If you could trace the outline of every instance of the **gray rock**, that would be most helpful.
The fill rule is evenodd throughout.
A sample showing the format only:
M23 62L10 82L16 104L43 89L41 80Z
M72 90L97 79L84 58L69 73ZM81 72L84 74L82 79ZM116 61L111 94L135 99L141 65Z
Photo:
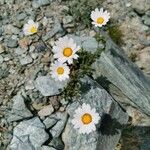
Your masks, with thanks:
M5 2L5 0L1 0L0 3L2 6Z
M63 20L63 24L67 24L72 22L73 21L73 17L68 15L64 17Z
M26 65L32 63L33 59L28 55L23 58L19 58L20 60L21 65Z
M62 138L57 137L55 138L53 138L51 142L50 141L49 145L57 149L58 150L63 150L64 149L64 145L61 139Z
M52 0L33 0L32 3L33 8L39 8L39 7L51 4Z
M29 136L28 135L24 135L24 136L19 137L20 142L17 143L15 147L11 147L11 146L10 144L11 150L27 150L25 149L30 150L35 150L34 147L30 141Z
M131 62L123 52L123 50L118 47L112 40L107 37L106 47L105 51L103 51L100 58L93 64L93 69L96 71L92 73L94 78L100 84L107 90L109 91L116 101L118 101L125 109L126 107L127 106L132 106L137 108L142 112L148 115L150 115L150 79L146 77L143 73L136 65Z
M2 36L3 30L0 26L0 36Z
M22 13L17 14L16 17L19 21L25 20L25 19L27 16L27 14L22 12Z
M56 95L61 93L61 92L67 84L67 82L62 82L56 81L48 76L41 76L37 78L35 82L35 85L36 89L40 91L43 96L51 96Z
M140 150L149 150L150 148L150 138L148 136L147 140L143 141L145 142L141 144L143 145L140 146Z
M9 39L7 43L7 46L10 48L14 48L18 46L18 41L13 39Z
M44 125L45 123L46 129L50 128L55 125L58 121L57 117L56 119L55 116L56 115L52 115L48 117L43 121Z
M77 130L74 129L72 123L71 125L71 121L73 118L74 112L80 105L78 101L77 100L68 106L67 111L68 112L70 117L68 121L65 129L63 133L62 134L62 138L65 145L65 149L74 150L79 150L77 149L84 150L110 150L115 149L116 146L120 138L123 125L127 123L128 119L128 116L113 99L100 85L91 79L86 77L86 78L82 79L81 92L81 96L80 101L91 105L91 107L95 108L97 112L101 117L99 124L97 126L97 130L89 134L79 134Z
M64 128L67 121L67 113L66 112L62 113L61 111L61 113L59 112L55 114L54 118L58 120L56 124L49 130L53 137L55 137L55 138L60 136Z
M0 54L4 52L5 50L4 46L0 44Z
M18 149L18 145L21 145L21 147L23 142L23 146L25 149L25 146L29 148L29 149L33 148L37 149L37 148L42 146L42 145L49 137L47 133L45 131L45 127L38 117L34 117L34 118L20 122L14 129L13 134L13 138L9 146L11 148L9 149L20 150L26 150L24 149Z
M82 44L83 48L84 49L89 52L89 51L94 52L96 49L97 51L98 45L98 43L95 38L89 37L88 37L84 39Z
M14 4L14 1L16 0L6 0L4 1L8 4Z
M130 1L132 2L132 8L136 10L139 14L143 14L148 10L150 9L150 1L148 0L140 0L140 4L139 5L139 0L134 0Z
M142 44L146 47L150 46L150 40L143 38L145 37L140 37L139 39L141 44Z
M150 26L150 16L146 15L145 14L142 18L143 21L145 25Z
M15 54L22 56L25 52L26 54L27 49L23 48L18 48L20 47L16 48L14 52L15 52Z
M96 52L97 48L103 48L103 47L102 43L99 43L99 45L95 38L91 37L81 37L72 35L68 35L68 37L72 38L77 44L78 45L85 50L92 53Z
M0 81L2 78L6 78L9 74L9 69L6 67L8 66L4 67L0 67Z
M36 149L39 150L58 150L54 148L49 146L41 146L43 147Z
M48 105L46 106L39 111L38 114L41 118L42 117L50 115L54 112L54 109L52 105Z
M14 35L15 34L16 35L20 33L20 30L16 27L11 24L7 24L9 25L5 25L4 28L4 33L10 35Z
M10 111L8 118L6 119L10 122L19 120L31 117L33 116L32 114L27 108L24 101L25 99L19 91L16 96L13 97L13 104L11 112Z
M36 46L35 51L38 52L44 52L46 50L46 46L44 44L40 43Z
M41 38L45 41L56 35L58 33L62 34L60 35L64 35L64 33L65 33L63 28L62 27L62 26L59 21L58 19L55 19L54 27L49 31L45 34L47 35L45 35Z
M2 64L4 60L2 56L0 54L0 64Z

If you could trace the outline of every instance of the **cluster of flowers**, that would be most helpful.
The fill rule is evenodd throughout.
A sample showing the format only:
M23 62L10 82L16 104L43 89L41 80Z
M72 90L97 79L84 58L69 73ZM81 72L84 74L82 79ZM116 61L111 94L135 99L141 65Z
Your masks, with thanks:
M76 53L80 50L80 46L77 46L73 39L69 38L66 36L61 38L60 38L56 41L54 47L53 45L52 52L53 50L55 60L54 63L52 63L50 68L51 72L51 76L57 81L62 81L68 79L69 79L70 70L69 67L73 62L73 60L78 58L78 56ZM96 113L96 109L94 107L93 110L89 104L87 104L83 103L83 105L77 109L75 111L74 119L71 121L74 126L75 129L78 129L79 133L85 133L89 134L91 132L96 130L96 125L99 121L100 117L98 113ZM106 11L104 11L102 7L101 9L96 8L95 10L91 12L91 14L92 24L96 26L97 27L101 27L106 24L109 20L110 18L110 14ZM25 35L31 35L37 33L38 31L39 24L38 23L33 21L34 20L29 20L27 24L25 24L23 30Z
M80 49L80 47L76 45L76 43L72 40L74 39L68 38L66 35L65 37L59 38L58 41L56 41L54 46L53 46L52 50L54 54L55 62L51 64L50 71L51 69L51 77L55 79L57 81L62 81L68 79L69 79L70 69L69 70L69 65L73 63L73 59L77 59L78 57L79 56L75 53ZM29 20L27 24L24 25L24 29L23 30L25 35L31 35L35 33L37 33L38 29L38 23L36 23L32 20Z

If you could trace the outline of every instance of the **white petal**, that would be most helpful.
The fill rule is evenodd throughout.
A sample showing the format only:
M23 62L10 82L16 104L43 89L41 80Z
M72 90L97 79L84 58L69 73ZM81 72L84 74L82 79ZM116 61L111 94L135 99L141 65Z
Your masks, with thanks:
M67 61L70 65L71 63L72 65L73 61L72 59L68 59Z
M32 24L30 25L34 24L34 22L31 18L29 21L28 19L28 24Z

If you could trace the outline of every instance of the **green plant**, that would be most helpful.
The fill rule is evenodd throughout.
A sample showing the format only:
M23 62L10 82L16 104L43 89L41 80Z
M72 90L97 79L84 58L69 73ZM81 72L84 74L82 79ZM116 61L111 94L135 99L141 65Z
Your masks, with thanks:
M137 57L137 53L133 52L132 52L129 57L133 63L134 62L135 62Z
M69 15L73 16L74 20L74 23L76 27L79 27L79 24L83 25L85 27L91 27L91 20L89 19L90 17L91 11L95 9L96 7L101 5L102 1L103 0L67 0L68 4L67 4L69 8L69 10L65 12L68 16Z
M119 25L111 23L108 25L108 33L109 35L115 43L119 45L123 44L123 40L122 39L123 35L121 30L119 29Z
M64 90L62 94L60 95L64 98L69 100L73 97L76 96L76 97L80 95L79 89L80 87L80 79L84 77L85 75L92 76L92 74L94 70L92 69L92 65L95 61L100 55L103 50L104 49L97 49L97 51L93 54L90 52L84 51L86 50L81 49L79 53L78 51L79 58L74 63L71 67L71 71L70 78L71 79L67 86Z

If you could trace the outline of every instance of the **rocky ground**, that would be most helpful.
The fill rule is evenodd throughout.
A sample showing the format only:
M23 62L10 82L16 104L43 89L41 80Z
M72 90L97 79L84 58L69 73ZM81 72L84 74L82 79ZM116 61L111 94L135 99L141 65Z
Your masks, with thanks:
M53 59L51 52L51 48L53 45L55 40L64 35L69 34L75 38L74 34L81 37L80 39L76 39L78 43L82 45L87 51L97 48L98 45L102 47L104 45L99 43L93 38L96 34L92 28L87 18L88 12L98 6L102 6L107 9L111 13L112 23L110 26L115 24L115 31L119 31L120 35L116 42L120 45L131 60L137 64L143 71L145 75L150 76L150 0L110 0L104 1L90 0L88 5L84 0L80 2L65 0L0 0L0 106L1 104L0 113L1 122L0 129L0 149L13 148L15 149L15 143L20 137L25 142L26 140L27 145L20 145L19 150L32 148L26 135L31 134L35 148L44 144L48 146L42 146L43 150L63 149L65 140L60 138L68 119L66 109L68 102L58 94L62 93L59 89L63 89L67 83L61 84L61 85L49 79L50 64ZM117 148L123 150L149 150L149 142L150 137L148 134L150 131L149 127L145 130L130 126L134 124L137 126L141 123L137 111L129 110L131 116L134 116L128 128L124 130L123 135ZM22 28L24 24L30 18L39 22L40 22L40 34L43 40L50 48L48 49L43 43L39 36L33 35L35 36L26 37L23 35ZM134 147L127 147L130 143ZM67 132L62 134L66 137ZM79 19L78 14L83 17ZM146 136L146 141L144 138L144 133Z

